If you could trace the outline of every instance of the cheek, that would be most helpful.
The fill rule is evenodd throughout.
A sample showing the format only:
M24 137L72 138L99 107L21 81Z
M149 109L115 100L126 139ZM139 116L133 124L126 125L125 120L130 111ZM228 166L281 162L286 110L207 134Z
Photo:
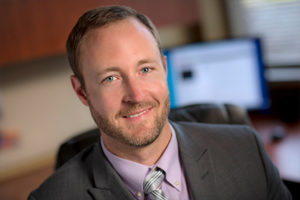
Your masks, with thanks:
M95 90L91 91L90 95L90 101L95 109L99 112L103 114L106 113L113 113L119 108L120 96L120 92L114 91L101 91L98 89L99 90Z
M156 95L154 96L159 99L163 99L170 94L169 93L167 82L164 80L159 80L161 81L157 81L156 83L151 86L151 92Z

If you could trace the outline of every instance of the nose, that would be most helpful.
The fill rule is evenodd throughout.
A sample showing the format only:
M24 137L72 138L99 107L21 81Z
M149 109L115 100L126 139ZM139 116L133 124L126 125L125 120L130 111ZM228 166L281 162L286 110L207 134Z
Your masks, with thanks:
M141 82L134 78L130 78L132 79L127 79L125 83L124 84L124 94L123 101L127 103L134 103L141 102L143 99L145 95L144 96L144 91Z

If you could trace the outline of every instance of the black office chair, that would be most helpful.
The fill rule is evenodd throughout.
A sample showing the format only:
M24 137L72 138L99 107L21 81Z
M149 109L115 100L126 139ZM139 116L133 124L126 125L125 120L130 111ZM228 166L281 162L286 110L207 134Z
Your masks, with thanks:
M208 123L221 124L240 124L251 125L247 112L239 106L228 104L197 104L176 108L171 110L169 114L169 119L173 121L187 121ZM69 139L60 146L57 156L56 169L58 168L75 155L88 146L94 143L99 141L100 137L100 133L98 129L93 129L75 136Z

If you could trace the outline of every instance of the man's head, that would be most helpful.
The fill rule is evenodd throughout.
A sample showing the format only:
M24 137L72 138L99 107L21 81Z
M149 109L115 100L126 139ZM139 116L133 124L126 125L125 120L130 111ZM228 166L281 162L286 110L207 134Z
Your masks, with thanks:
M117 6L118 7L106 7L93 10L88 12L81 17L71 33L68 42L68 52L71 65L74 71L75 75L71 77L72 84L75 91L82 102L89 107L92 115L102 133L102 137L105 143L111 146L119 144L138 147L145 146L154 142L160 136L163 131L168 129L167 118L170 103L167 82L167 75L166 60L161 51L156 30L150 21L145 16L138 14L130 8ZM92 21L101 21L101 26L96 26L94 22L89 26L84 23L91 24ZM110 21L105 23L102 21Z
M104 26L127 18L131 17L136 19L147 27L147 28L151 33L155 39L160 52L162 59L163 57L162 48L161 48L159 36L156 28L150 19L146 16L142 14L138 13L133 9L125 6L110 6L108 7L102 7L90 10L81 16L74 27L69 35L66 46L68 58L70 64L74 74L79 79L84 89L84 80L81 73L80 64L80 48L81 42L84 37L90 30L103 27Z

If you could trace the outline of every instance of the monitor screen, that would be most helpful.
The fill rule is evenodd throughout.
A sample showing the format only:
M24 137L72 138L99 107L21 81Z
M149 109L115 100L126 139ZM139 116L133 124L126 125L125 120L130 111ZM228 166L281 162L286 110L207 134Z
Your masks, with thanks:
M266 81L264 75L264 66L262 60L260 40L252 38L246 38L244 39L234 39L211 42L192 44L165 50L164 52L167 57L168 73L168 79L171 101L171 108L192 104L205 103L225 103L236 104L248 110L261 110L269 108L269 102Z

